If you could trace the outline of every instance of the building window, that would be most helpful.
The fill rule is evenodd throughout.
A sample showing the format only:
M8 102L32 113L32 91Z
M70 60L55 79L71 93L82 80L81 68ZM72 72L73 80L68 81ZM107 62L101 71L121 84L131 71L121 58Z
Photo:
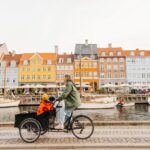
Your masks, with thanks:
M104 71L104 65L101 65L100 68L101 71Z
M67 63L71 63L71 58L67 58Z
M24 64L23 62L24 65L28 65L28 60L24 60Z
M76 72L75 75L77 77L79 77L79 72Z
M26 71L25 70L25 68L22 68L22 72Z
M11 67L16 67L16 61L11 61Z
M145 78L145 73L142 73L142 78Z
M63 63L63 58L59 58L59 63Z
M105 56L105 52L102 52L101 55L104 56Z
M144 51L140 52L140 55L143 56L144 56Z
M124 62L124 58L120 58L120 62Z
M36 70L39 72L42 70L39 68Z
M113 58L113 62L117 62L119 60L117 58Z
M100 58L100 62L104 62L104 58Z
M32 75L32 80L35 80L35 75Z
M89 72L89 76L92 77L93 76L93 72Z
M116 65L114 65L114 71L118 71L118 66Z
M51 71L51 69L52 68L48 67L48 71Z
M22 75L21 78L21 80L24 80L24 75Z
M46 79L46 75L43 75L43 79L45 80Z
M134 52L130 52L130 55L133 56L136 54Z
M51 77L52 76L48 75L48 79L51 79Z
M124 65L120 65L120 71L124 71Z
M121 52L119 50L117 53L118 56L121 56Z
M39 76L38 74L37 79L40 80L40 75Z
M47 60L47 65L51 65L52 63L52 61L51 60Z
M97 68L97 63L95 62L96 63L92 63L94 64L94 68Z
M27 68L27 72L31 71L30 70L30 68Z
M111 65L108 65L107 68L108 71L111 71Z
M110 51L109 56L113 56L113 52L111 52Z
M30 80L30 76L28 74L27 76L27 80Z
M107 76L109 78L111 78L111 73L108 73Z
M100 76L100 78L105 78L104 73L101 73Z
M46 71L46 69L47 68L43 67L43 71Z
M107 58L107 62L111 62L111 58Z
M94 77L97 77L97 72L94 72Z

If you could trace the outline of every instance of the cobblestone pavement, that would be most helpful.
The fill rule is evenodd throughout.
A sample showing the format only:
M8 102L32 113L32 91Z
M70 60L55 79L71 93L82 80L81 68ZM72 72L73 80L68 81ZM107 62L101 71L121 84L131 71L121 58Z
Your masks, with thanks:
M63 144L68 145L66 144L87 145L85 144L94 145L136 145L140 145L140 144L144 146L145 145L150 146L150 126L114 126L100 127L96 126L95 129L94 133L92 137L86 140L80 140L76 138L71 134L73 133L61 133L51 132L47 133L44 135L40 136L39 140L34 143L34 145L45 145L51 144L49 145L54 145L58 144L59 145ZM25 143L20 139L18 129L10 128L0 128L0 147L2 146L4 147L8 145L10 145L12 146L17 144L17 146L20 145L24 144L28 145L30 144Z

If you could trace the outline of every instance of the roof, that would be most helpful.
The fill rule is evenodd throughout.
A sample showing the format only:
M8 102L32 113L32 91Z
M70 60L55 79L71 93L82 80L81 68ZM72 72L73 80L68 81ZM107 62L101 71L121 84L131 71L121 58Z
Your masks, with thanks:
M125 56L129 56L133 57L138 56L150 56L150 50L144 50L137 49L133 50L124 50L123 52ZM144 55L139 54L142 52L144 52ZM134 52L134 55L131 55L131 52Z
M15 55L9 54L7 54L3 56L2 60L5 61L9 62L14 60L19 62L21 57L21 54L13 54Z
M109 56L109 52L113 52L115 56L116 54L117 56L117 52L121 52L121 55L123 55L123 51L121 47L112 47L108 48L98 48L98 53L100 56L102 52L105 52L107 57L108 54Z
M97 48L97 44L86 44L88 45L84 44L76 44L75 49L75 55L81 54L80 53L84 55L85 53L85 55L88 54L96 54L97 56L98 53Z
M63 58L64 60L63 59L63 64L66 64L67 62L67 58L71 58L71 64L74 60L74 55L73 54L69 54L63 53L65 54L58 54L57 57L57 63L59 60L59 58Z
M56 60L57 56L56 53L24 53L23 55L22 53L21 61L25 60L29 60L30 58L36 54L40 55L44 60L49 60L47 59Z
M21 55L22 54L16 54L12 55L12 53L8 53L10 54L6 54L2 57L2 61L7 61L7 67L9 67L11 63L11 61L16 61L17 67L20 61Z

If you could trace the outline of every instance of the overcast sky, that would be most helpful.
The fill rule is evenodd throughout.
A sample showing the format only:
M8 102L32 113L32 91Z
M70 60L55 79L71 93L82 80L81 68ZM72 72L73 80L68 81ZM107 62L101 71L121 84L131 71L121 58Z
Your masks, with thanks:
M59 45L59 52L65 52L74 51L75 43L83 43L87 38L89 41L89 43L97 43L99 47L105 47L111 42L113 46L117 47L121 46L125 49L133 49L137 48L144 49L150 49L150 0L0 0L0 44L5 42L10 50L14 50L19 53L28 52L49 52L47 51L54 52L54 45Z

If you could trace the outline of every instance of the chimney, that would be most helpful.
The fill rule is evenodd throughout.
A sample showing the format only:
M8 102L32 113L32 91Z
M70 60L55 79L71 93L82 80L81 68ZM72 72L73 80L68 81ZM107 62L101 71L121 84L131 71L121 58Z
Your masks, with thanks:
M54 46L55 52L57 55L58 53L58 45L56 45Z
M85 40L85 45L88 46L88 39Z
M112 48L112 43L108 43L108 48Z

